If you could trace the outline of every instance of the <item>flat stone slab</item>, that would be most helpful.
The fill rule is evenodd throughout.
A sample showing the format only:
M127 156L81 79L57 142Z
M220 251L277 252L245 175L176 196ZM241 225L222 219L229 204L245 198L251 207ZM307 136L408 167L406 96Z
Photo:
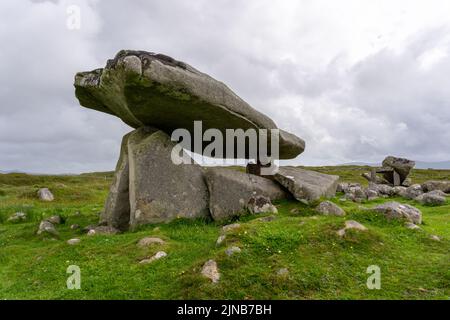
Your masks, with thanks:
M267 178L234 170L229 168L212 167L206 169L205 176L210 195L209 205L210 213L214 220L221 220L226 219L246 210L249 205L249 201L253 198L259 196L263 196L272 200L287 199L289 195L279 184Z
M283 186L298 200L307 202L319 199L321 197L331 198L336 195L336 190L339 178L339 176L324 174L317 172L289 166L284 167L280 167L278 171L273 177Z
M183 128L189 130L193 138L195 120L201 120L203 131L212 128L218 129L223 133L228 129L277 129L276 124L268 117L254 109L224 84L184 63L164 55L141 51L121 50L113 60L108 60L106 67L88 72L77 73L75 77L75 94L82 106L117 116L130 126L137 128L144 126L152 126L162 130L171 135L174 129ZM293 134L280 130L279 151L279 159L293 159L305 150L305 142ZM203 143L204 148L209 143ZM268 148L270 151L270 140Z

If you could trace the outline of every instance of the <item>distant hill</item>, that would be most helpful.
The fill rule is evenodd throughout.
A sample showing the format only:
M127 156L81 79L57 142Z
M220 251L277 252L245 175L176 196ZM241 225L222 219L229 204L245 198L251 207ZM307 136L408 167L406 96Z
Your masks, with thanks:
M416 165L415 168L420 169L450 169L450 161L434 162L416 161ZM362 166L371 166L376 167L381 166L381 164L364 162L352 162L348 163L341 164L345 166L347 165Z

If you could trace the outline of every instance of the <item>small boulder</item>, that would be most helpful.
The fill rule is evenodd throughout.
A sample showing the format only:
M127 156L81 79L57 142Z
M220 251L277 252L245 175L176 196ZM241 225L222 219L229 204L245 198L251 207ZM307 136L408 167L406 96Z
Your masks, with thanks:
M394 194L393 187L390 186L385 184L381 184L369 183L369 188L377 191L378 193L379 194L384 195L391 196Z
M220 279L220 275L216 261L212 260L208 260L203 266L201 273L204 276L210 279L213 283L217 283Z
M395 186L393 189L393 195L395 196L406 197L406 193L407 187L403 186Z
M81 227L77 224L72 224L70 227L71 230L76 230L80 228Z
M241 225L237 223L233 223L233 224L226 225L222 227L222 230L224 233L238 229L242 226Z
M430 238L431 239L435 241L441 241L441 238L439 236L435 235L431 235Z
M231 256L236 253L240 253L241 251L241 249L240 248L236 246L231 246L233 247L227 248L225 252L227 256Z
M345 235L347 230L350 229L352 229L360 231L367 231L368 229L363 225L356 221L352 220L347 220L345 223L345 227L337 231L337 234L342 237L343 236Z
M420 184L414 184L406 189L405 192L404 197L408 199L414 199L420 195L424 193Z
M343 216L345 215L345 211L341 208L332 202L330 201L323 201L317 206L316 211L324 215L328 215Z
M58 236L58 232L55 227L52 223L46 220L42 220L44 221L41 221L37 232L38 235L45 234L53 235L54 236Z
M420 210L414 207L407 204L401 204L397 202L388 202L374 207L374 210L383 214L389 219L401 219L403 218L410 222L417 224L421 224L422 220L422 214Z
M26 213L22 212L16 212L7 219L8 222L15 222L13 223L24 221L28 218L27 217Z
M424 205L442 205L446 203L446 200L445 193L439 190L435 190L427 193L422 194L415 198L414 200Z
M377 190L369 188L367 188L366 190L365 188L365 193L367 197L367 200L372 201L370 200L374 200L378 198L379 198L379 194Z
M60 216L58 215L54 215L46 219L48 221L52 223L53 224L61 224L62 220Z
M272 204L269 198L261 195L257 195L259 196L253 196L249 199L247 204L247 208L251 214L268 213L276 213L278 212L276 207Z
M345 193L345 198L352 201L357 202L361 202L367 199L367 196L365 192L360 184L350 184Z
M216 246L219 246L225 241L226 237L225 235L220 235L217 240L216 242Z
M147 247L153 245L162 245L165 243L164 240L161 239L156 237L145 237L138 241L137 246L142 247Z
M279 269L278 269L276 273L278 277L279 276L287 276L289 274L289 270L286 268L281 268Z
M69 239L67 242L67 244L71 245L75 245L79 243L80 243L81 240L78 238L72 238L74 239Z
M428 181L422 184L422 187L425 192L433 191L435 190L439 190L445 193L450 194L450 181L446 180L441 180L443 181Z
M421 229L420 227L413 223L409 222L407 222L406 224L405 222L405 227L408 229L416 230Z
M50 190L47 188L42 188L37 191L38 198L42 201L49 201L49 202L54 200L54 197Z
M139 263L142 264L147 264L152 262L158 260L167 256L167 253L163 251L158 251L156 254L149 258L141 260Z

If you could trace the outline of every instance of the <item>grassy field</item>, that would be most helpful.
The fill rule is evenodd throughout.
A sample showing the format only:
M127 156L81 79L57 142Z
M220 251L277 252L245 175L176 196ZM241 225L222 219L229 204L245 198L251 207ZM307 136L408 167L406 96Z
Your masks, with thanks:
M89 225L97 222L112 178L112 173L98 173L76 176L31 176L23 174L0 174L0 299L450 299L450 200L445 206L427 207L402 199L395 199L422 209L424 222L421 231L406 229L400 221L388 221L382 216L365 209L387 200L382 199L360 204L339 201L340 195L333 199L348 213L346 217L317 216L312 207L292 201L277 202L279 212L275 220L269 222L259 221L260 216L242 216L239 220L241 228L230 233L223 245L215 246L223 225L211 221L193 220L177 220L167 224L149 225L132 232L108 236L88 236L79 231L70 229L70 224ZM35 234L41 218L60 214L66 221L57 227L60 234L59 239L47 239ZM367 182L359 176L368 169L361 167L319 167L314 170L340 175L343 181ZM213 284L199 274L202 266L208 259L216 259L222 277L219 283ZM412 180L419 183L431 179L450 179L450 171L436 170L414 170ZM66 286L68 265L78 265L81 270L81 290L69 290ZM369 290L365 284L369 275L366 271L371 264L381 268L381 290ZM351 218L368 227L368 232L349 232L343 239L335 234ZM146 236L157 236L167 241L159 247L137 248L136 242ZM49 187L57 200L49 203L39 202L34 195L39 187ZM147 265L137 263L160 250L167 252L167 257ZM18 211L27 212L27 221L15 224L6 221L8 217ZM229 245L238 245L243 251L228 258L224 251ZM65 241L76 236L82 240L80 244L71 247ZM290 272L286 275L277 275L279 268L287 268ZM429 238L437 234L442 240L437 242Z

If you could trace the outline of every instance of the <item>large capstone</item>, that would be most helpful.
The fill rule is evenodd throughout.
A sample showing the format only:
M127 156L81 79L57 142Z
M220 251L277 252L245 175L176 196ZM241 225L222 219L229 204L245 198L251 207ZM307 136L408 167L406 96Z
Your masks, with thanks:
M140 224L164 222L180 217L188 218L209 217L208 203L209 197L203 170L198 164L176 164L172 162L171 153L175 144L165 132L151 128L143 127L133 132L128 139L129 164L130 224L133 227Z
M167 56L143 51L133 51L123 50L118 53L114 59L108 61L105 68L91 71L78 73L75 77L76 96L82 106L117 116L130 126L137 128L144 126L150 126L158 128L170 135L176 129L187 129L194 138L194 121L202 120L202 134L209 129L217 129L226 137L226 129L241 129L245 131L249 129L277 129L276 125L271 119L254 109L231 90L224 84L184 63L173 59ZM279 143L279 159L286 159L294 158L304 151L305 145L304 141L293 134L280 130ZM248 147L256 145L244 141L245 149L245 157L251 158ZM191 140L190 150L203 152L194 147L194 139ZM270 155L271 140L268 134L267 150ZM211 142L203 142L201 147L205 148ZM222 155L226 155L225 149Z
M325 174L296 167L285 166L287 167L280 167L274 177L277 181L289 191L297 200L305 202L316 200L322 197L330 198L335 196L336 190L338 184L339 176Z
M214 220L221 220L229 218L247 210L257 196L264 196L271 200L287 199L290 195L279 184L267 178L226 168L215 167L206 169L206 179L210 195L209 202L210 213Z

